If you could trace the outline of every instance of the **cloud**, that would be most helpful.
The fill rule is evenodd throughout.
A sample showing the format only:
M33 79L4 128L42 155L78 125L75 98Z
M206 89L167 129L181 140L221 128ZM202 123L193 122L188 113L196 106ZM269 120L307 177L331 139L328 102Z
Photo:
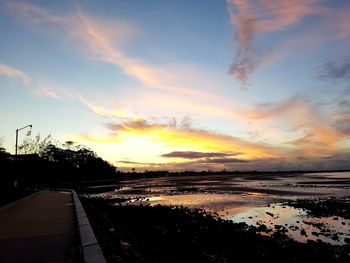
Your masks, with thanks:
M227 171L274 171L286 171L309 170L331 170L350 169L350 153L339 153L335 155L325 155L322 157L309 157L301 156L293 158L265 158L248 160L243 160L232 158L234 160L218 160L218 159L211 161L192 161L177 163L175 162L161 163L122 161L118 161L120 170L128 170L134 167L141 171L146 170L192 171L208 171L206 170L221 171L224 169Z
M335 149L336 145L342 138L342 136L334 125L334 118L328 114L326 114L318 107L306 99L308 98L298 95L289 98L279 103L271 104L262 104L246 114L248 117L255 120L270 120L278 123L279 127L284 127L289 126L292 132L299 134L298 138L290 142L294 145L298 145L301 149L308 150L314 154L316 149Z
M9 66L4 64L0 64L0 74L12 79L16 79L20 80L23 84L29 84L29 83L31 80L29 76L27 74L20 70Z
M195 159L205 158L220 157L225 157L238 155L240 153L236 153L216 152L205 152L187 151L175 151L165 154L163 154L162 157L173 158Z
M135 120L131 120L127 122L121 123L107 123L106 126L109 130L116 132L116 133L125 131L130 132L151 132L154 130L158 130L167 128L167 125L161 124L153 124L144 119L137 119Z
M49 32L54 28L60 32L60 36L65 39L69 38L70 42L81 43L76 47L85 52L91 58L113 64L117 66L126 74L136 79L146 87L156 88L164 90L173 91L187 95L207 96L215 94L210 94L194 89L199 87L208 86L207 80L203 80L201 72L194 66L186 64L176 63L165 63L161 65L154 65L143 60L131 57L122 50L123 45L136 35L137 29L131 22L120 19L112 18L103 19L86 13L80 10L67 14L59 14L39 6L33 4L13 2L5 5L17 19L26 25L29 25L35 29L39 28L45 32ZM50 25L50 31L46 26Z
M346 39L350 37L350 15L349 6L348 4L347 8L343 8L342 10L338 10L336 17L334 14L332 17L333 21L335 21L336 22L337 30L339 33L340 38Z
M0 64L0 74L13 79L18 79L22 82L24 86L30 89L35 94L39 96L47 97L57 99L67 99L79 101L94 112L99 115L104 116L111 116L110 112L104 109L100 106L96 105L90 101L82 95L71 88L63 85L55 84L46 81L46 80L35 77L28 74L18 69L9 66L4 64ZM111 115L116 115L115 113Z
M32 90L36 95L53 98L60 99L64 97L78 99L79 95L68 88L62 85L53 84L46 81L38 78L23 71L4 64L0 64L0 76L3 75L9 78L13 79L17 79L21 81L24 86Z
M202 115L226 118L235 118L239 117L232 108L233 103L237 108L241 104L218 95L217 88L221 86L222 76L218 77L213 69L197 65L172 62L168 63L155 64L130 56L123 51L124 45L137 35L138 30L135 25L128 21L114 18L100 18L77 9L73 12L67 13L58 13L40 6L28 3L8 2L5 6L18 21L36 30L50 34L60 41L67 41L84 54L90 59L103 61L117 66L124 74L137 80L143 86L152 90L140 90L136 95L139 99L135 99L132 93L133 99L130 103L146 109L157 107L158 112L160 106L166 109L198 113ZM115 115L114 110L90 101L85 105L98 115L106 117ZM218 109L217 104L223 105ZM180 102L182 107L177 107Z
M343 112L340 112L337 114L335 116L336 119L334 123L334 126L340 134L341 134L345 137L349 137L350 135L350 107L349 109L350 104L350 102L348 106L347 104L347 108L345 108Z
M182 152L201 152L220 152L232 156L236 153L245 158L255 158L279 156L283 155L280 148L278 152L277 149L271 146L260 143L254 143L232 136L192 127L188 121L182 122L177 121L169 123L164 123L154 122L143 119L136 120L131 120L120 123L110 123L106 124L106 127L109 131L111 137L123 139L125 137L130 139L130 136L142 138L149 141L161 143L165 149L183 148L187 150ZM189 157L191 153L187 153L187 157Z
M235 158L208 158L206 159L197 161L197 162L205 164L206 163L216 164L233 163L246 163L250 161L248 160L241 159Z
M110 147L108 151L119 149L113 156L120 156L117 164L120 169L127 169L135 167L140 170L172 170L176 171L191 170L201 171L206 170L275 170L332 169L349 167L350 163L345 157L346 153L346 141L344 141L344 154L336 145L344 138L334 124L326 123L322 124L322 116L306 101L297 96L278 104L266 104L261 118L267 121L278 119L287 119L295 133L296 139L274 146L258 142L247 141L233 136L193 127L190 120L183 122L175 120L163 123L156 119L132 119L105 124L106 134L99 133L87 135L82 134L77 140L86 143L104 143ZM292 114L295 107L303 109L295 114L294 118ZM336 132L335 142L332 134L326 132ZM316 130L320 122L321 131ZM274 110L277 106L281 114ZM316 112L315 116L307 115ZM265 113L270 110L269 114Z
M333 81L340 81L338 80L346 81L350 80L350 58L349 56L347 57L337 61L329 61L323 65L317 74L318 79L322 80Z
M176 171L193 170L200 171L209 169L214 170L221 170L225 168L225 166L229 167L232 165L237 168L238 167L234 165L243 165L248 163L251 161L236 158L232 158L226 157L228 158L207 158L201 159L182 162L169 162L163 163L145 162L141 162L126 160L120 160L116 161L120 169L130 169L136 167L142 170L165 170Z
M126 160L117 160L116 163L123 164L123 165L140 166L159 166L163 164L158 163L142 162L138 162Z
M229 71L233 75L244 84L248 81L249 76L264 58L264 54L256 46L254 42L255 38L260 34L272 33L283 30L298 23L305 16L319 12L315 6L316 0L310 0L283 1L275 0L260 0L256 1L244 0L228 0L227 3L230 20L235 29L235 39L238 44L236 55Z
M20 22L35 29L42 29L42 31L49 33L54 28L56 33L65 38L69 38L80 42L94 59L98 59L123 66L129 64L128 60L120 50L120 46L132 36L135 32L135 28L125 21L115 19L105 20L85 14L79 10L70 14L59 14L34 4L22 2L9 2L4 5L17 19ZM49 24L51 30L46 29Z

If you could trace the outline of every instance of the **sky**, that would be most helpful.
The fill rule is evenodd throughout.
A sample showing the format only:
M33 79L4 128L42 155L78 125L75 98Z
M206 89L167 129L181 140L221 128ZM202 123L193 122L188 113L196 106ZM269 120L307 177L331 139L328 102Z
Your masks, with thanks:
M350 1L322 0L297 0L291 1L269 0L111 0L0 1L0 137L2 145L12 154L15 149L15 130L32 123L32 135L51 136L62 142L70 140L88 147L121 170L224 170L271 170L350 169ZM19 132L19 143L25 138L28 128Z

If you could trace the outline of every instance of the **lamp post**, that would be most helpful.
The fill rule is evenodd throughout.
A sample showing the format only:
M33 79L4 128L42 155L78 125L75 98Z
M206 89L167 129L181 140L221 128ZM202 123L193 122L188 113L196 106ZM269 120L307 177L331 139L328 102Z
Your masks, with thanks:
M16 129L16 139L15 154L17 158L18 148L18 133L19 131L24 129L28 127L32 128L32 125L28 125L26 126L25 126L19 129Z

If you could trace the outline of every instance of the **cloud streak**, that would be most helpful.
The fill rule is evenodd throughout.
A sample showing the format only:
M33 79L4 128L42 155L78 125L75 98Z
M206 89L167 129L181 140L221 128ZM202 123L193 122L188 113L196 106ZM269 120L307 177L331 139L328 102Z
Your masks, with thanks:
M61 85L49 83L47 81L43 80L24 72L24 71L14 68L4 64L0 64L0 76L2 75L7 77L11 79L17 79L21 81L24 87L28 88L35 94L39 96L57 99L68 99L78 101L80 102L92 111L101 116L109 117L111 116L110 112L104 109L100 106L96 105L90 101L78 92L71 88Z
M49 34L55 33L53 37L73 43L75 48L85 54L91 59L102 61L115 65L126 75L136 80L148 89L139 91L137 101L133 98L132 105L147 103L147 109L159 107L179 112L184 111L206 116L226 118L240 118L232 108L232 104L239 108L240 103L219 96L217 90L213 91L214 87L220 86L220 82L213 72L197 65L178 63L164 63L157 65L127 55L123 50L124 45L139 32L131 22L113 18L104 19L85 13L78 9L74 12L68 13L58 13L33 4L17 2L10 2L5 5L12 15L16 17L18 21L36 30ZM97 104L82 100L90 109L100 116L114 116L114 110ZM47 91L47 95L55 95L53 91ZM180 110L178 106L179 102L182 106ZM217 104L223 105L218 109Z
M338 142L343 139L343 136L334 124L336 119L329 114L326 114L315 105L308 101L305 97L297 96L293 96L279 103L273 104L263 104L247 114L248 117L255 120L271 120L279 123L277 125L284 126L289 125L290 129L295 133L299 135L297 139L290 141L293 145L313 155L326 151L334 151Z
M18 69L4 64L0 64L0 75L6 76L7 77L11 79L16 79L20 80L23 84L29 84L31 80L31 79L27 74L22 71Z
M162 157L173 158L195 159L206 158L211 158L216 157L214 158L221 157L226 157L238 155L240 153L235 153L215 152L205 152L187 151L175 151L165 154L163 154Z
M322 68L318 71L317 75L318 79L322 80L333 81L346 81L350 80L350 57L347 57L340 60L334 61L329 61L322 66Z
M326 169L324 170L341 169L349 169L350 165L350 153L340 153L335 155L322 157L303 157L290 159L278 158L270 158L254 159L247 161L238 159L238 160L233 159L233 160L226 159L218 160L198 160L178 163L174 162L160 163L143 162L121 161L117 161L118 167L122 170L128 170L135 167L138 171L149 170L190 171L203 171L208 170L219 171L224 169L227 171L234 171L238 170L243 171L275 171L308 170L319 170Z
M229 72L244 84L248 81L249 76L263 60L266 56L256 46L254 42L256 37L260 34L272 33L283 30L296 24L305 16L319 12L315 5L316 0L277 1L279 0L260 0L256 1L244 0L227 0L227 5L231 23L235 29L235 40L238 44L237 50L235 55L234 62L231 64Z
M44 31L48 32L47 25L56 28L64 39L69 36L70 40L79 41L81 45L77 47L90 56L88 57L116 65L127 75L136 79L146 87L159 89L189 95L209 97L214 95L197 90L193 87L201 87L207 85L199 75L201 75L199 71L193 66L187 64L171 63L160 65L155 65L139 59L128 56L122 49L123 45L136 35L137 29L132 23L122 20L113 18L105 19L90 15L79 10L70 14L58 14L37 5L18 2L6 4L7 9L21 22L34 28L35 29L40 28ZM191 82L195 84L189 85Z

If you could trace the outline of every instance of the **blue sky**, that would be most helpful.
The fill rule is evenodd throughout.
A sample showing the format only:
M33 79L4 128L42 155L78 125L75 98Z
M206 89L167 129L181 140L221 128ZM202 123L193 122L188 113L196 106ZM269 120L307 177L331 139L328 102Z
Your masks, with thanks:
M61 141L72 140L92 148L101 156L122 169L170 169L174 170L193 169L238 169L247 170L350 168L350 106L350 56L348 52L350 44L350 4L343 1L328 1L300 0L289 2L270 0L184 1L0 1L0 30L2 37L0 44L0 115L2 144L10 152L14 151L15 129L33 123L33 134L51 135Z

